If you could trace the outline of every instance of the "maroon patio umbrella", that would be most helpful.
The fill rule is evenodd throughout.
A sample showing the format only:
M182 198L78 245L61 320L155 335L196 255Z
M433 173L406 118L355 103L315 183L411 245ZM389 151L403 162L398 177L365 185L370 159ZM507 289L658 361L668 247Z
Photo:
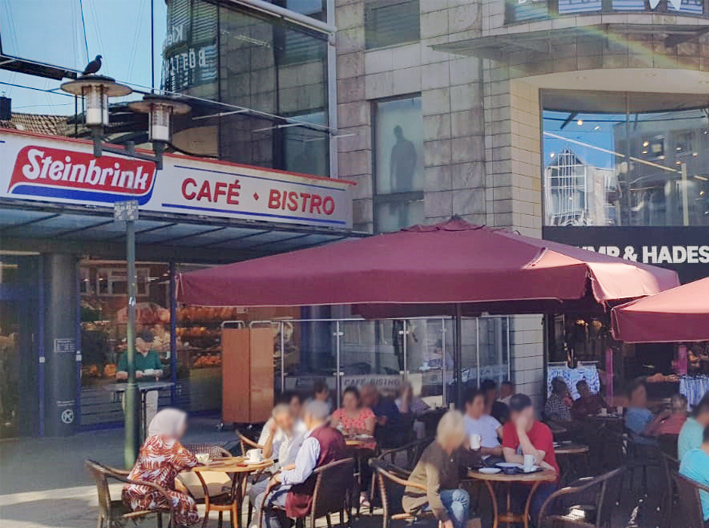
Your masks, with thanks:
M615 338L622 341L636 343L687 342L709 341L709 277L616 307L612 310L612 331Z
M675 272L607 256L557 243L527 237L504 230L474 225L455 218L437 225L414 227L397 232L337 243L182 274L179 279L178 300L188 304L208 306L265 306L358 305L358 312L367 316L398 316L491 313L543 313L561 308L601 307L613 302L654 294L679 284Z

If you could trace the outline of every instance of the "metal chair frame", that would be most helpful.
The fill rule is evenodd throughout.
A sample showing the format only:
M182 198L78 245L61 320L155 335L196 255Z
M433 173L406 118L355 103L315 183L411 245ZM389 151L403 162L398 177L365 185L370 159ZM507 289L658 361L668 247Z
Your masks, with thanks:
M679 520L672 516L672 528L704 528L704 520L702 506L699 492L702 491L709 493L709 487L701 484L682 475L677 472L672 472L671 474L673 481L677 488L680 508L685 515L690 515L689 524L682 526L678 525ZM692 504L686 504L684 508L681 502L689 500Z
M383 517L383 523L382 528L389 528L392 520L405 520L411 522L415 522L421 519L429 518L433 518L433 513L429 511L425 511L407 512L395 514L390 514L389 498L386 485L386 479L405 488L409 487L427 492L427 486L408 480L410 472L391 464L385 466L386 462L380 458L370 460L369 464L378 480L380 493L382 499ZM438 528L442 527L443 523L439 521Z
M620 477L621 479L626 469L624 466L597 477L588 477L580 479L568 486L558 490L548 497L541 508L537 525L541 527L549 525L555 527L561 526L576 527L600 528L606 506L608 484L612 479ZM596 496L596 519L594 524L565 518L563 516L546 514L552 504L559 498L581 493L597 486L600 486L600 490Z

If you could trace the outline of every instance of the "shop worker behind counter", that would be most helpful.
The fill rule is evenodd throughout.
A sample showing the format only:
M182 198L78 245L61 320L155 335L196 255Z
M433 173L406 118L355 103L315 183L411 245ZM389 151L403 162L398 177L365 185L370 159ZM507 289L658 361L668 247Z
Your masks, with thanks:
M136 353L134 356L136 380L151 381L161 377L163 373L162 366L159 356L156 351L150 350L154 339L153 334L148 330L143 330L137 334L135 341L135 347ZM146 420L148 424L156 414L158 409L158 403L159 391L150 391L145 394L146 406ZM120 358L118 363L116 375L116 380L127 380L128 374L127 353L124 352Z

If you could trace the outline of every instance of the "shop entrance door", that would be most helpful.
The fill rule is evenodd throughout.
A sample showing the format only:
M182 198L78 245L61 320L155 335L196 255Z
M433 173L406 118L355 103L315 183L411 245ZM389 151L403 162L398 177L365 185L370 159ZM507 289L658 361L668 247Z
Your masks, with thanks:
M0 255L0 438L34 435L38 433L39 421L39 405L42 380L38 362L39 352L37 347L40 340L36 338L36 331L39 325L38 292L39 288L38 273L38 261L36 256Z

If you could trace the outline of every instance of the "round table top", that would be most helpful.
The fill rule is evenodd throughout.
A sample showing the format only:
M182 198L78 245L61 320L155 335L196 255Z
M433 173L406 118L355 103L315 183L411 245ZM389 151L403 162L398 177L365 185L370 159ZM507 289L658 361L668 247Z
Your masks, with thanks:
M359 438L355 437L347 437L345 440L346 446L351 447L358 447L366 445L370 445L376 442L375 438L372 435L367 437L363 437Z
M543 469L542 471L533 473L520 473L509 475L503 472L492 474L482 473L475 469L468 470L468 477L478 480L500 482L529 482L550 481L554 481L557 479L557 475L555 471L550 469Z
M245 457L227 457L210 461L208 464L197 466L191 469L194 472L215 472L238 473L259 471L269 467L275 463L270 458L257 463L247 463Z
M589 446L581 444L570 443L572 444L562 444L555 448L555 455L571 455L589 453Z

